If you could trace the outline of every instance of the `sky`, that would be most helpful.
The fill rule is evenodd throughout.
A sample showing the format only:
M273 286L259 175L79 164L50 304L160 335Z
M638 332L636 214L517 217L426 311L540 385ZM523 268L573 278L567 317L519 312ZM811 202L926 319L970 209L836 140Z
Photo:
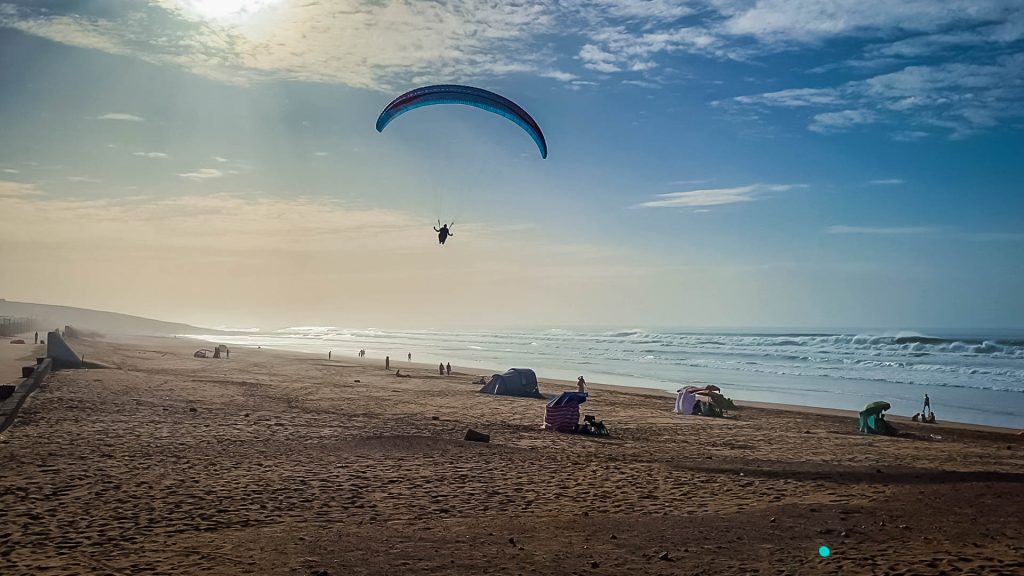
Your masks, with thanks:
M820 327L1011 329L1024 325L1024 3L1011 0L622 0L503 1L117 0L0 2L0 298L102 309L208 326L269 327L312 325L371 327L535 326ZM506 95L527 110L544 130L550 156L542 160L527 133L502 117L464 106L428 106L399 117L380 134L373 127L379 113L395 96L418 85L466 83ZM455 221L454 236L441 248L432 229L438 220Z

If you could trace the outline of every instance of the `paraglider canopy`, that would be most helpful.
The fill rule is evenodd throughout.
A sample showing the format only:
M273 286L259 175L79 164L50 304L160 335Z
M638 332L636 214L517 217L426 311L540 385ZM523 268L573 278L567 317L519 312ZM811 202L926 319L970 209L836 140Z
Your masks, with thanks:
M376 128L379 133L395 118L415 108L438 104L460 104L476 107L502 116L514 122L529 134L538 147L542 158L547 158L547 144L539 126L525 110L507 98L490 91L469 86L445 84L421 87L402 94L390 103L381 113L376 123Z

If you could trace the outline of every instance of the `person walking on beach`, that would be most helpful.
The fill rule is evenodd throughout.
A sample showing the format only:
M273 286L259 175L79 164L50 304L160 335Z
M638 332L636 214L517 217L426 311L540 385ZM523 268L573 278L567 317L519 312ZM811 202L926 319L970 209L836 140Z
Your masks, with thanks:
M451 376L451 367L450 363L447 363L446 366L446 371L447 375Z
M35 333L34 343L37 344L39 343L39 334L37 330Z
M444 365L443 363L439 363L439 375L444 375Z
M388 370L390 369L390 357L388 356L386 356L385 361L385 369Z
M588 393L587 386L583 376L581 375L578 379L577 384L579 394L580 393Z
M408 353L407 358L408 361L411 362L411 353Z
M927 414L931 412L930 399L927 393L924 396L924 405L922 413L922 417L927 417Z
M329 361L330 359L331 361L332 351L329 351L328 357Z

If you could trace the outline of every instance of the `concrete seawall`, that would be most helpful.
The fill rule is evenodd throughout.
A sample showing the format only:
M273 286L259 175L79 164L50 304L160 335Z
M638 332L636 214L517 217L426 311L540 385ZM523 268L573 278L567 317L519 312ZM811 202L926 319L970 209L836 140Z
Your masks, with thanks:
M50 373L54 365L52 359L47 358L37 365L32 375L24 379L17 385L13 394L0 404L0 432L4 431L13 423L18 412L31 393L35 391Z
M73 369L82 368L82 360L71 348L65 341L58 331L50 331L47 335L46 346L47 344L47 357L53 360L53 369Z

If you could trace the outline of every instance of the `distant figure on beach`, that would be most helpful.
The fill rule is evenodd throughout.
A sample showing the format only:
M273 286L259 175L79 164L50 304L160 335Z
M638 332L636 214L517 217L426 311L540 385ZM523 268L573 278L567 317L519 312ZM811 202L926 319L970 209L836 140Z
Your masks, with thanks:
M329 351L328 358L330 361L332 356L332 351Z
M451 367L450 363L447 363L445 368L446 370L447 375L451 375Z
M34 343L37 344L39 343L39 335L38 330L35 334Z
M225 358L228 359L230 358L230 350L229 348L225 346Z
M927 393L924 396L924 405L922 413L923 416L927 416L927 414L931 412L930 399Z
M403 378L409 378L410 376L411 375L401 373L400 369L399 369L397 370L396 371L396 377Z
M388 370L390 369L390 357L388 356L386 356L385 361L385 369Z
M453 236L453 233L451 233L449 228L450 224L445 224L438 228L434 228L435 231L438 232L438 239L440 245L444 245L446 240L449 236ZM455 224L453 221L451 225Z
M443 363L439 363L439 375L441 375L443 376L445 372L444 365Z
M363 358L365 355L365 351L366 350L362 349L358 352L358 357Z
M578 392L583 393L588 393L587 386L584 377L580 375L577 382Z
M410 352L407 356L408 361L411 362L411 354Z

